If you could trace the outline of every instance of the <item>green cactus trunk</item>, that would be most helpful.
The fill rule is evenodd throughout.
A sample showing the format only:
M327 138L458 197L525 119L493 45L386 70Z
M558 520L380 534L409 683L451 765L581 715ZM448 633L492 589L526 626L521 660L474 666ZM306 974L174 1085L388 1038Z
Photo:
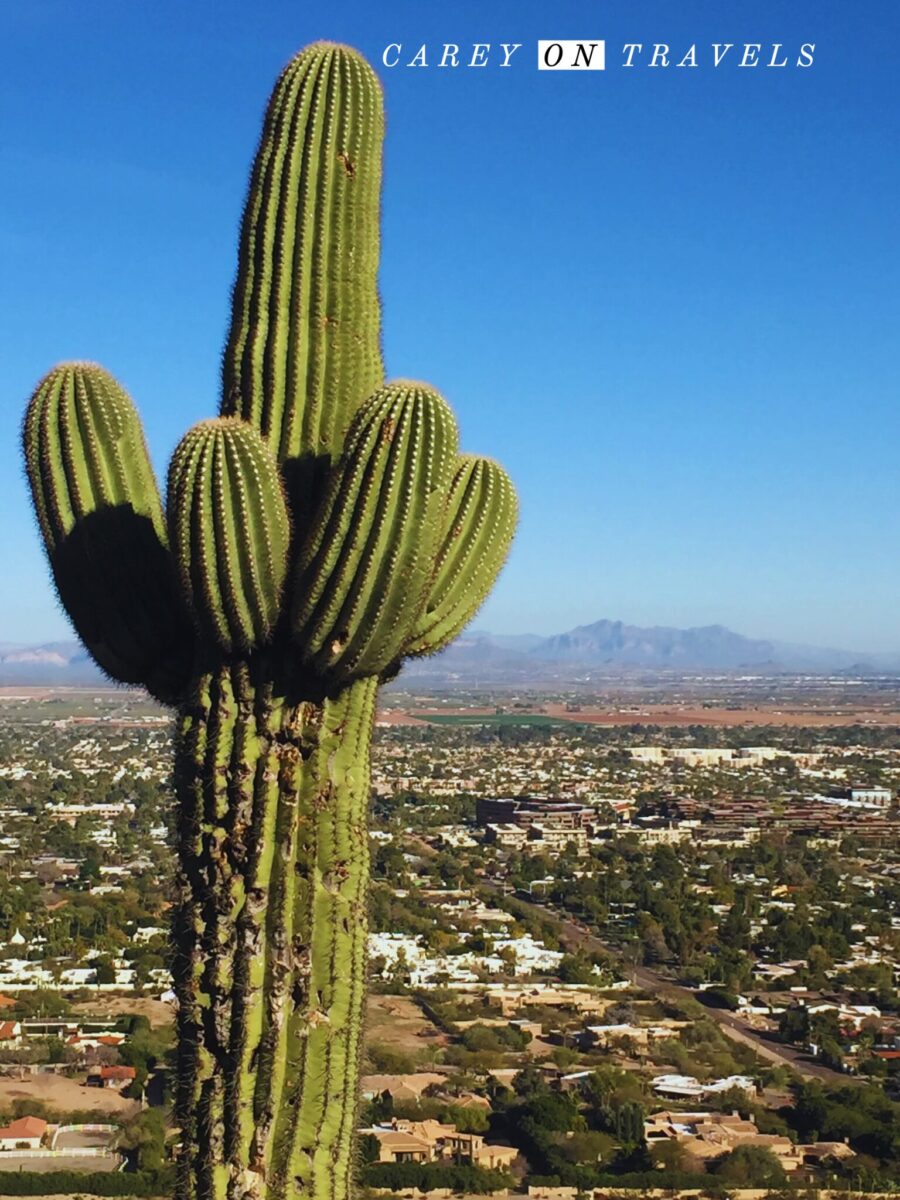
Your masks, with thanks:
M176 985L179 1001L179 1064L176 1115L182 1131L178 1200L237 1200L241 1198L324 1200L348 1194L366 975L369 753L377 680L367 677L329 696L295 697L265 671L241 664L204 675L180 716L176 762L181 904L176 923Z

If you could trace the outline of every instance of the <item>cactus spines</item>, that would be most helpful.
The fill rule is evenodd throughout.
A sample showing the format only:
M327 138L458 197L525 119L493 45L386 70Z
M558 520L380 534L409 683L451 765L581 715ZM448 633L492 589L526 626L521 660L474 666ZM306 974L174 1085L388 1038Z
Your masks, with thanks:
M25 459L38 518L61 599L88 649L107 672L123 682L141 682L177 709L174 782L178 862L172 960L178 1003L178 1061L175 1118L181 1132L175 1200L348 1200L351 1189L367 948L369 754L378 686L408 657L446 646L481 605L505 558L516 519L515 495L504 471L490 460L458 455L456 423L447 402L427 385L402 381L384 386L376 278L383 113L380 88L369 65L349 48L319 43L301 52L283 72L269 105L244 215L232 323L225 352L220 416L190 429L172 457L165 518L137 417L123 390L101 368L70 363L56 369L38 386L24 425Z
M187 433L174 454L169 472L168 511L171 544L187 599L201 629L225 652L246 651L269 642L280 612L281 594L288 563L290 525L279 473L270 452L253 427L236 418L221 418L201 423Z
M379 391L361 407L348 435L346 451L330 475L328 490L298 564L293 631L306 656L321 672L337 678L381 673L400 653L423 600L433 566L440 519L456 448L456 423L443 397L424 385L399 381Z
M426 605L404 650L410 656L434 653L450 643L471 620L488 595L508 555L517 519L517 501L515 491L505 470L493 460L463 454L458 458L443 517L441 537Z
M193 634L168 553L162 506L137 414L129 397L108 372L93 363L70 363L57 366L40 382L28 407L23 432L25 464L39 523L58 593L79 635L99 666L116 681L145 684L159 698L168 701L179 694L189 676Z
M318 42L301 51L286 67L272 92L253 169L243 220L230 332L224 356L222 414L237 414L258 428L280 462L288 461L289 492L308 495L321 471L339 455L349 423L361 402L383 383L377 283L382 146L384 121L381 85L368 63L349 47Z

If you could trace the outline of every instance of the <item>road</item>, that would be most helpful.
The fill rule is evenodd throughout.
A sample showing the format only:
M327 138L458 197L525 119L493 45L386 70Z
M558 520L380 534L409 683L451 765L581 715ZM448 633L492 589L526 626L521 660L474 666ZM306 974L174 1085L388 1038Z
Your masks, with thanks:
M728 1010L704 1006L705 1014L720 1026L724 1034L733 1040L749 1046L763 1059L773 1064L786 1066L803 1078L814 1079L833 1085L861 1084L862 1080L835 1071L810 1059L800 1050L783 1044L753 1029L744 1020ZM619 951L548 906L516 896L518 901L532 906L543 915L557 921L560 930L561 938L568 947L603 953L615 959L638 986L652 994L670 994L676 999L697 1001L697 993L672 981L650 967L625 965Z

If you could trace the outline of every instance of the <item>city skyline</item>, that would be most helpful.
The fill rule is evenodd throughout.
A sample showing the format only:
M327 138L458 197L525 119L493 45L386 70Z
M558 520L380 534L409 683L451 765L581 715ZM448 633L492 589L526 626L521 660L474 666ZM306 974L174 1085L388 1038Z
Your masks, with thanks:
M101 360L129 389L143 416L159 476L184 426L214 413L237 231L258 122L274 72L304 43L322 37L353 42L371 58L384 84L388 116L381 285L387 373L429 379L460 413L463 448L489 445L508 467L522 495L522 525L508 568L475 626L501 633L556 633L609 616L638 625L725 625L743 634L866 651L900 650L894 611L900 586L896 536L883 529L898 500L892 451L896 433L898 235L893 215L900 171L891 151L899 133L889 35L900 17L886 2L862 35L852 12L767 4L743 15L695 1L674 14L655 0L637 15L567 3L554 11L498 0L488 12L467 1L442 17L404 1L382 15L345 1L317 18L273 2L264 25L233 3L187 12L167 0L143 11L97 2L77 12L58 2L8 7L3 17L12 60L6 86L5 348L0 411L0 498L6 517L1 548L13 580L0 599L0 642L38 643L71 636L54 602L18 460L18 427L29 391L54 362L70 357ZM692 43L743 42L817 47L810 69L685 68L622 67L625 43L668 43L679 59ZM383 66L384 47L449 44L523 44L510 66L450 71ZM547 37L606 38L608 70L581 76L537 72L533 47Z

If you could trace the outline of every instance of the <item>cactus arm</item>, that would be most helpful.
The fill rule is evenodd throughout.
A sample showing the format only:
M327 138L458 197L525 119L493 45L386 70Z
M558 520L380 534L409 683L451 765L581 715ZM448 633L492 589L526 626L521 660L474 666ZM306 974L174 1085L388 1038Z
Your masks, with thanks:
M186 434L173 457L169 477L169 520L171 541L185 594L204 634L226 652L247 651L270 640L280 612L281 593L287 569L290 525L278 471L265 443L251 426L231 417L201 423Z
M504 469L492 460L464 455L458 458L444 513L441 539L427 603L405 648L405 655L414 656L435 653L450 643L473 618L492 588L509 552L517 520L517 501L515 491Z
M160 699L171 701L185 684L191 668L194 639L190 621L179 594L174 568L168 551L162 507L137 415L128 396L108 373L94 364L70 363L55 368L39 384L28 407L23 432L26 471L57 592L83 642L101 668L117 681L145 684Z
M279 461L295 463L287 473L290 494L308 496L317 463L330 464L337 456L355 410L383 381L377 284L383 107L380 84L370 66L356 53L335 44L317 43L298 54L284 70L272 95L252 175L243 221L231 326L223 361L223 415L236 414L260 429ZM305 477L296 483L297 464Z
M425 597L439 528L440 512L456 448L456 427L451 411L439 394L421 385L399 382L377 392L361 409L348 437L348 452L332 473L331 485L299 561L293 631L315 669L340 679L362 674L379 674L400 652Z

